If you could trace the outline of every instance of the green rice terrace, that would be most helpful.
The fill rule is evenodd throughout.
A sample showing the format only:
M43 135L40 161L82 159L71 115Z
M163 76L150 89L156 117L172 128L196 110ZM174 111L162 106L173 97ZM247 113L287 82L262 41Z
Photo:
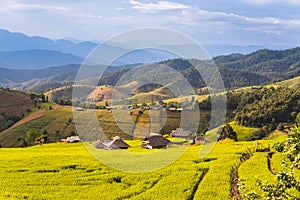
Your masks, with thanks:
M188 147L184 154L172 164L164 168L152 172L144 173L128 173L115 170L106 166L98 161L90 154L82 143L70 144L49 144L27 148L0 149L1 156L0 171L0 186L1 190L0 199L221 199L232 199L231 182L234 181L231 176L233 168L240 160L243 154L248 150L253 150L255 146L254 142L222 142L217 144L209 154L203 158L199 158L199 151L203 146L201 145ZM250 188L255 188L255 179L269 180L272 181L276 178L268 169L267 160L264 153L255 152L250 159L242 163L239 170L240 178L245 179ZM144 153L148 154L156 150L142 150L135 140L128 140L127 142L133 147L127 150L115 150L118 151L129 151L132 153ZM264 145L270 144L272 145L277 141L282 141L287 136L280 136L273 140L263 140L258 142ZM274 165L280 165L279 155L275 154ZM172 152L172 148L160 150ZM116 152L98 149L98 151L109 152ZM128 162L125 156L121 162ZM108 152L106 156L112 156ZM145 160L149 165L152 163Z

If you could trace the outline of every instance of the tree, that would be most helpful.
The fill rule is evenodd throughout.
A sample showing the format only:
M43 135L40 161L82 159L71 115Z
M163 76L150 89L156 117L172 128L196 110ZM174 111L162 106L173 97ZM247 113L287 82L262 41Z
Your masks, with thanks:
M37 105L37 100L34 100L34 106L36 109Z
M40 136L35 139L35 143L38 144L42 144L46 143L48 139L48 135L44 135L44 134Z
M57 140L58 142L61 138L60 137L60 131L58 130L56 130L55 133Z
M237 135L235 131L233 129L230 124L226 124L222 129L222 130L218 139L218 141L222 140L226 138L232 139L236 141L237 141Z
M25 135L25 137L24 142L25 146L30 146L34 145L35 139L37 137L37 133L36 133L32 131L27 131Z
M295 121L295 125L298 127L300 127L300 112L299 112L296 117Z
M268 133L267 129L265 128L260 128L258 129L253 131L250 136L249 140L258 140L264 138Z

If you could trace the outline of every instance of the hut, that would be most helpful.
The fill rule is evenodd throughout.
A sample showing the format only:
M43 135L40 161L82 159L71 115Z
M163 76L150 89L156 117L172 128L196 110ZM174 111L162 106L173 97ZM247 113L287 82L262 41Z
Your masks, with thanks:
M116 136L112 139L114 140L107 140L101 141L99 140L94 143L94 147L98 148L107 149L105 150L120 149L127 149L131 146L129 145L120 138L117 136Z
M143 141L142 147L149 149L158 148L167 148L171 141L163 137L162 135L154 133L151 133L150 135L146 137Z
M168 110L172 112L175 112L176 110L176 108L174 107L170 107Z
M173 137L178 137L185 138L189 137L189 134L186 132L181 128L177 128L176 130L172 130L171 135Z
M76 111L84 111L84 108L80 107L76 107Z
M61 139L61 142L73 143L77 142L81 142L81 140L79 136L71 136L69 137L65 138L67 139Z
M100 140L98 140L94 143L94 147L97 148L103 149L107 146L105 144L109 143L111 141L109 140L102 140L104 141Z
M201 144L205 144L206 142L204 136L195 136L193 139L193 144L197 144L195 145Z

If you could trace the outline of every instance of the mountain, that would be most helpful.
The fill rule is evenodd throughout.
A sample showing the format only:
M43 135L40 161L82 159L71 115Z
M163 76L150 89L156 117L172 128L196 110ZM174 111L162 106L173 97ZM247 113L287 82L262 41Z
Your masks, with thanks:
M68 40L61 39L59 40L51 40L47 38L35 36L31 37L21 33L13 33L6 30L0 29L0 41L1 45L0 47L0 51L19 51L36 49L47 50L58 51L66 53L72 54L78 57L85 57L97 45L96 43L85 41L87 42L74 43Z
M65 83L72 83L75 79L78 69L79 71L80 65L78 64L71 64L55 67L51 67L40 69L12 69L0 68L0 87L16 88L23 89L24 87L27 89L32 88L36 88L35 91L39 92L48 90L55 87L55 85L59 87ZM104 81L110 79L114 80L121 76L119 71L121 71L141 64L138 63L137 64L133 64L118 66L111 66L106 69L104 77ZM89 66L91 71L96 70L96 66ZM116 71L118 73L112 73Z
M47 38L35 36L31 37L21 33L13 33L6 30L0 29L0 67L12 69L39 69L51 66L57 66L69 64L77 64L82 63L83 59L99 44L87 41L77 43L66 39L52 40ZM174 54L158 50L142 49L135 50L125 49L115 45L102 44L101 47L105 49L105 55L115 55L118 53L123 56L114 60L106 60L104 56L99 52L97 63L93 64L101 64L113 62L113 65L124 65L138 63L150 63L164 60L177 57Z
M263 85L295 77L300 75L300 49L298 46L297 48L289 49L281 51L277 50L266 50L268 49L259 50L249 54L233 54L225 56L220 56L213 58L213 60L218 68L225 86L228 89L248 86L257 85ZM180 72L190 83L193 88L201 88L206 86L198 71L194 68L193 64L199 66L203 65L203 61L195 60L173 59L160 62L158 64L164 64ZM101 85L107 82L112 85L116 84L119 76L120 77L128 71L117 71L110 74L108 79L103 78L99 83ZM161 73L154 70L150 72L152 77L162 77ZM209 73L211 69L204 66L203 72ZM139 76L143 76L145 80L150 75L146 73L144 74L139 74ZM131 77L136 79L142 77ZM174 79L172 81L177 82Z
M225 56L218 56L212 59L218 67L226 88L233 88L256 85L263 85L295 77L300 75L300 47L281 51L268 50L264 49L248 54L233 54ZM36 70L24 70L0 69L0 85L3 87L10 87L29 88L43 83L60 83L73 82L80 65L66 65L59 67L53 67ZM190 83L194 89L205 87L205 84L197 70L192 66L195 63L200 66L202 61L196 61L180 59L170 59L158 63L164 64L180 72ZM132 67L134 67L141 64L134 65L126 65L111 67L106 72L99 82L99 85L103 85L107 84L111 85L115 85L120 77L127 72ZM151 76L161 77L161 74L156 74L158 71L152 70ZM149 73L146 73L141 75L147 80ZM98 80L99 77L91 77L90 80ZM124 56L121 60L125 61L128 57ZM211 69L208 68L203 70L209 71ZM92 71L97 69L90 68ZM85 83L89 82L88 78ZM142 54L145 52L137 52ZM155 62L151 64L155 66Z
M248 54L261 49L273 49L282 50L290 48L292 48L291 46L265 45L240 45L220 44L204 44L203 46L205 49L209 54L210 55L214 57L222 55L227 55L235 53L246 54Z
M78 64L82 62L82 58L80 58L71 54L59 52L60 51L40 50L24 50L20 51L5 51L0 52L0 67L4 68L15 69L38 69L52 66L56 66L70 64Z

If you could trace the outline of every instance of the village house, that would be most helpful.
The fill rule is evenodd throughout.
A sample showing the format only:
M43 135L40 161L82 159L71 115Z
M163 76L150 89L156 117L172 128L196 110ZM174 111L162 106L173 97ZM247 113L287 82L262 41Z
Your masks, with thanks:
M171 141L163 137L162 135L154 133L152 133L144 139L142 145L143 148L151 149L156 148L167 148Z
M193 139L193 144L199 145L200 144L206 144L206 140L205 140L204 136L195 136Z
M168 110L172 112L175 112L176 110L176 108L174 107L170 107Z
M189 137L189 134L186 132L181 128L177 128L176 130L172 130L171 135L173 137L178 137L185 138Z
M116 136L111 140L102 140L104 141L99 140L94 143L94 147L97 148L109 150L116 149L127 149L131 146L129 145L125 142L118 136Z
M67 139L61 139L61 142L73 143L77 142L81 142L81 140L79 136L71 136L69 137L65 138Z
M76 111L84 111L84 108L80 107L76 107Z

